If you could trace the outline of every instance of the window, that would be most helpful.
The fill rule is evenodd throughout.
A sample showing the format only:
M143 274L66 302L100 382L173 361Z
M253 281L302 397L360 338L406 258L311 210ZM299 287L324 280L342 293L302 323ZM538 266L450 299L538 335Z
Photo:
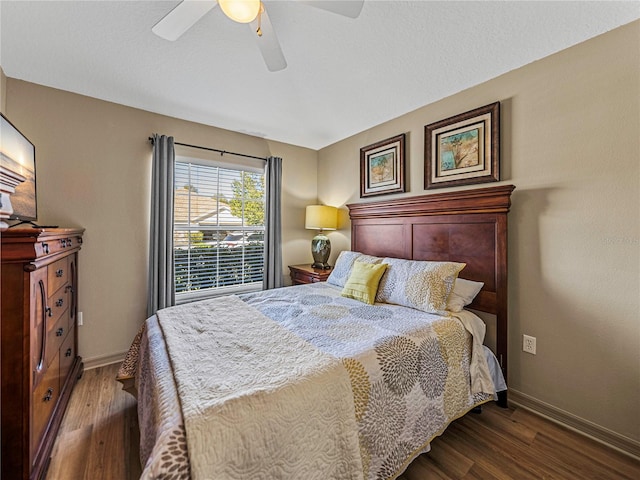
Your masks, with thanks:
M176 156L174 204L174 258L176 303L226 293L259 290L262 286L264 267L264 249L265 184L264 170L247 166L234 167L205 160Z

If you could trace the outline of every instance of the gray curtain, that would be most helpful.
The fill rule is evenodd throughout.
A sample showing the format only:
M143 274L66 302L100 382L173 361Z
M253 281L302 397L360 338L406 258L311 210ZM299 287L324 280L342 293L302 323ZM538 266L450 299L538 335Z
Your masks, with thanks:
M174 142L173 137L162 136L154 134L152 138L153 144L153 154L151 200L150 235L147 315L151 316L158 310L175 304L173 249L174 166L175 161Z
M284 286L282 267L282 252L281 245L282 241L281 226L281 190L282 158L276 157L268 157L266 165L266 204L265 227L265 238L264 242L265 254L263 289L270 289Z

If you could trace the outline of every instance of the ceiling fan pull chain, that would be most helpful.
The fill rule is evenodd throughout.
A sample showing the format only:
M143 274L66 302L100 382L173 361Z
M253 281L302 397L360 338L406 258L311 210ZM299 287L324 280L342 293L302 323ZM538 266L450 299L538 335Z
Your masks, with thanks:
M259 9L257 17L258 21L258 27L256 31L256 34L260 37L262 37L261 20L262 13L264 12L264 7L261 1L260 5L260 9Z

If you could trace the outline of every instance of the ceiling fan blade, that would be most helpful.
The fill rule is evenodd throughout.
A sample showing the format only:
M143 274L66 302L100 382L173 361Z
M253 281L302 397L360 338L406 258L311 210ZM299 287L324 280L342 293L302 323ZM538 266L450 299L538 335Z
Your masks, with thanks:
M268 70L272 72L283 70L287 65L281 47L266 10L263 5L263 9L261 14L249 24L255 37ZM260 29L262 36L257 33Z
M152 27L152 32L160 37L170 41L175 41L208 12L217 5L217 0L183 0Z
M321 9L334 13L352 18L357 18L360 14L365 0L344 0L340 1L336 0L299 0L299 2L305 4Z

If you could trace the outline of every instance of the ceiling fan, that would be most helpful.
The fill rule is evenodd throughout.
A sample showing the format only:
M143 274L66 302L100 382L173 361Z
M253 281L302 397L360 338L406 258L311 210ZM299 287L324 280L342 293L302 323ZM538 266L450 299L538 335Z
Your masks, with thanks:
M269 71L275 72L284 69L287 65L281 47L271 23L265 7L261 0L183 0L152 27L152 31L160 37L170 41L175 41L200 19L218 4L219 4L224 14L236 22L249 24L257 40L260 51ZM361 12L364 0L345 0L341 1L325 0L297 0L298 2L338 14L352 18L357 18Z

